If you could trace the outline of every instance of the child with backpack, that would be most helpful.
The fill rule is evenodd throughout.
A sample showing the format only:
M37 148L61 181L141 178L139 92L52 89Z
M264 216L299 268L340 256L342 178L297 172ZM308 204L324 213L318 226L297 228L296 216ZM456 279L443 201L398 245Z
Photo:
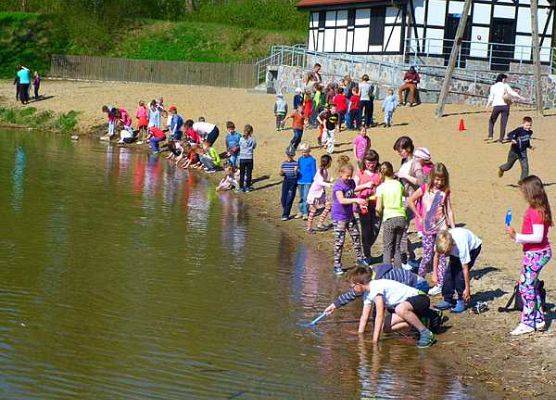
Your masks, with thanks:
M520 323L510 334L515 336L530 333L536 330L543 331L546 327L545 318L539 286L539 275L544 266L548 263L552 256L551 247L548 237L548 233L553 224L551 209L542 181L537 176L533 175L523 179L520 184L520 189L529 206L524 214L521 233L517 233L513 227L507 226L507 233L512 240L523 245L523 265L521 271L519 283L519 291L523 305Z
M411 195L408 200L408 205L414 214L422 229L422 245L423 253L419 269L419 276L424 277L432 268L434 253L434 249L437 233L448 228L455 228L455 223L451 203L448 171L444 164L438 162L432 171L429 184L424 184ZM435 286L429 291L429 295L433 296L441 293L447 259L445 255L439 255L437 266L432 277Z

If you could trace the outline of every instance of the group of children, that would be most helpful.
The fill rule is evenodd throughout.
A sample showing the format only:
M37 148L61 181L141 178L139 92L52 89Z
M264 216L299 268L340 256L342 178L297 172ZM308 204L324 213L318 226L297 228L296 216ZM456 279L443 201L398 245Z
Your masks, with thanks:
M359 83L354 82L348 74L340 83L330 83L325 87L319 83L304 90L297 88L293 100L293 111L288 116L288 104L283 95L277 93L274 111L277 132L286 129L286 122L290 117L292 121L293 138L290 143L291 148L295 151L301 142L303 134L305 128L318 128L318 144L324 146L329 154L333 153L337 135L342 129L342 123L349 130L357 130L363 127L370 127L374 125L373 114L374 107L375 89L374 85L369 82L369 77L365 73ZM384 127L392 126L394 113L399 101L390 88L382 103L382 108L384 112Z

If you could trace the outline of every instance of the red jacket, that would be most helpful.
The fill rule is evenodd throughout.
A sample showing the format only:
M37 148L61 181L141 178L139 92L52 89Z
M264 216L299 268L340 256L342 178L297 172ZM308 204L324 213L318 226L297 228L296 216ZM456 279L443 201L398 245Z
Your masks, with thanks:
M345 113L347 110L347 99L345 95L343 94L339 94L334 97L333 102L338 112Z
M404 81L410 80L414 83L416 84L420 82L420 77L418 73L417 72L413 72L407 71L404 76Z
M156 127L152 127L151 126L150 131L153 137L159 139L166 138L166 136L164 132L160 129Z

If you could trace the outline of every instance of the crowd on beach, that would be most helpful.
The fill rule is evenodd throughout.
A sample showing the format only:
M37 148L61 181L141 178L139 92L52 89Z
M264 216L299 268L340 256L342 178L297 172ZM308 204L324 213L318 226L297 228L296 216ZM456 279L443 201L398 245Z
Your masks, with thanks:
M473 302L469 275L482 250L482 241L472 230L457 226L451 199L449 166L433 157L425 145L416 146L410 136L401 136L392 144L400 162L384 161L373 147L369 133L376 125L373 117L375 88L366 74L357 83L348 76L341 81L323 85L318 64L308 75L303 88L297 89L292 99L292 112L283 94L277 94L273 112L277 131L292 129L293 134L278 170L283 178L281 195L282 221L303 220L307 235L320 235L331 230L334 236L332 272L339 276L348 272L351 289L337 298L324 312L328 314L362 296L364 304L358 331L364 332L367 321L374 310L373 342L378 341L383 331L394 331L411 328L418 332L417 346L424 348L436 342L435 334L441 331L443 309L462 314ZM219 153L213 148L220 134L219 128L202 117L187 120L173 105L166 108L163 97L147 103L140 101L133 115L124 108L111 105L101 107L108 120L108 133L102 140L119 139L119 143L149 143L152 153L165 152L167 158L179 168L203 170L207 173L225 172L216 190L234 190L239 193L250 193L257 145L252 125L245 125L240 133L232 121L226 123L225 152ZM506 135L505 128L509 106L507 96L523 99L506 84L506 76L501 74L491 89L489 101L494 107L489 123L489 139L498 116L502 115L501 142L511 143L507 162L499 167L500 176L518 160L523 167L519 187L528 206L519 234L506 219L507 237L523 246L523 262L519 284L519 291L523 309L520 323L510 334L517 335L544 330L546 326L538 276L551 257L548 232L553 223L550 206L541 180L528 172L527 151L531 148L532 118L525 117L521 126ZM397 95L390 89L381 104L385 128L392 125L396 109L405 104L404 92L408 92L409 105L415 106L418 75L414 69L407 73ZM336 138L350 130L356 131L351 156L335 154ZM357 265L348 271L342 261L347 234L350 238ZM409 239L409 224L413 224L422 243L422 258L417 261ZM318 160L311 155L312 148L303 138L311 128L316 130L317 146L326 151ZM371 255L371 248L382 232L382 261ZM432 308L430 297L442 296ZM299 211L291 213L297 197Z

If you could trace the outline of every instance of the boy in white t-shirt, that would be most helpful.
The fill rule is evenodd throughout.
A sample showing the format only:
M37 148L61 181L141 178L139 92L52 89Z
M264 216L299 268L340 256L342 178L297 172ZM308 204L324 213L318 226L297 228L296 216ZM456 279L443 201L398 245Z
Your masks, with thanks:
M439 255L443 254L450 257L444 273L444 279L442 287L442 293L444 300L435 306L435 308L442 310L451 308L451 312L460 313L466 309L465 303L471 301L470 280L469 271L473 266L480 253L482 246L482 241L474 234L470 230L463 228L455 228L439 232L437 236L435 254L433 261L433 270L437 270ZM454 307L454 292L457 292L458 298Z
M416 289L393 280L384 279L372 280L371 272L357 269L349 276L353 289L358 292L367 291L362 312L360 319L358 332L363 333L372 310L373 302L376 308L376 315L374 323L373 342L377 343L382 332L385 319L385 313L387 309L392 313L391 326L392 331L413 327L418 330L420 336L416 347L423 348L430 347L436 340L434 335L418 318L426 314L430 305L430 301L427 295Z

